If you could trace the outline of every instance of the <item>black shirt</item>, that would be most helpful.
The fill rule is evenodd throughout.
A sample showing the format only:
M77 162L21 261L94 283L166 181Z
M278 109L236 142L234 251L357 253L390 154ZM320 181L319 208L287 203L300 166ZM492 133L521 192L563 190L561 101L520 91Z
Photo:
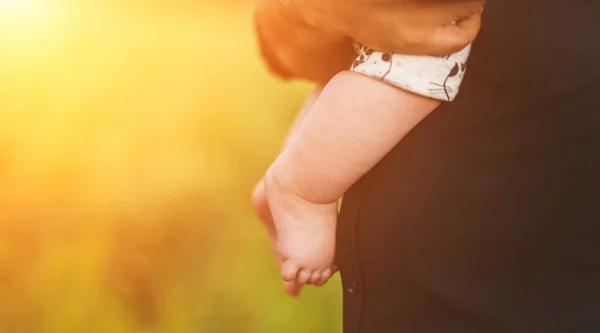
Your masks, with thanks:
M486 6L481 33L474 44L461 93L455 102L442 105L420 124L377 166L349 190L344 199L338 231L338 263L341 269L344 292L344 333L468 333L551 333L555 332L600 333L600 2L595 0L490 0Z

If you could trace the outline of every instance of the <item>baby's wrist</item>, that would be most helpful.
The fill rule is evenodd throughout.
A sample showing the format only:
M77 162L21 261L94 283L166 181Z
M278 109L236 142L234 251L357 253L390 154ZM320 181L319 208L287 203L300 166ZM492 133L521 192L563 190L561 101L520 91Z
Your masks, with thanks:
M288 202L292 201L303 202L310 202L304 198L304 196L291 184L289 177L286 177L282 171L274 164L266 171L264 178L265 190L267 197L275 197L279 200L282 200Z
M275 197L279 200L281 200L301 206L310 205L327 205L337 203L339 198L332 198L319 195L318 191L307 191L306 183L301 179L294 177L293 173L286 170L276 162L267 171L264 178L265 188L267 197Z

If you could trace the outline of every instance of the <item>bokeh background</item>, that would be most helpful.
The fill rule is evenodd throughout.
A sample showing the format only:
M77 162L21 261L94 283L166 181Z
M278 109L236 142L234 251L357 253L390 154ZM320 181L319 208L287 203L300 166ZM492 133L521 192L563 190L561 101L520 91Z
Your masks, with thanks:
M273 159L300 103L312 87L306 82L283 83L268 73L259 56L253 32L251 0L205 0L0 0L0 333L189 332L340 332L341 302L338 277L321 289L307 288L298 300L285 297L264 231L252 213L248 199L250 190Z

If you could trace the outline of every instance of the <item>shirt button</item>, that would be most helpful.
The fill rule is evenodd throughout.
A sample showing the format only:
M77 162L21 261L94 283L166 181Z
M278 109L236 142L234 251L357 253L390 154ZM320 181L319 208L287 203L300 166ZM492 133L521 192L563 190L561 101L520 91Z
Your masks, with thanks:
M353 281L354 282L351 282L347 290L351 294L356 294L358 287L357 283Z

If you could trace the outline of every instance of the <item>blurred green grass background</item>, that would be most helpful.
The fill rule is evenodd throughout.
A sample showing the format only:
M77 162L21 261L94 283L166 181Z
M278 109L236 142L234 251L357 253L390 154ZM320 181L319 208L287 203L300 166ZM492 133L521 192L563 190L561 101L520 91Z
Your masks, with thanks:
M265 233L250 209L248 199L251 188L277 154L281 142L310 85L303 83L282 83L267 72L258 55L252 27L252 4L244 1L132 1L0 0L0 333L166 332L341 332L341 295L337 276L326 288L305 290L298 300L285 297Z

